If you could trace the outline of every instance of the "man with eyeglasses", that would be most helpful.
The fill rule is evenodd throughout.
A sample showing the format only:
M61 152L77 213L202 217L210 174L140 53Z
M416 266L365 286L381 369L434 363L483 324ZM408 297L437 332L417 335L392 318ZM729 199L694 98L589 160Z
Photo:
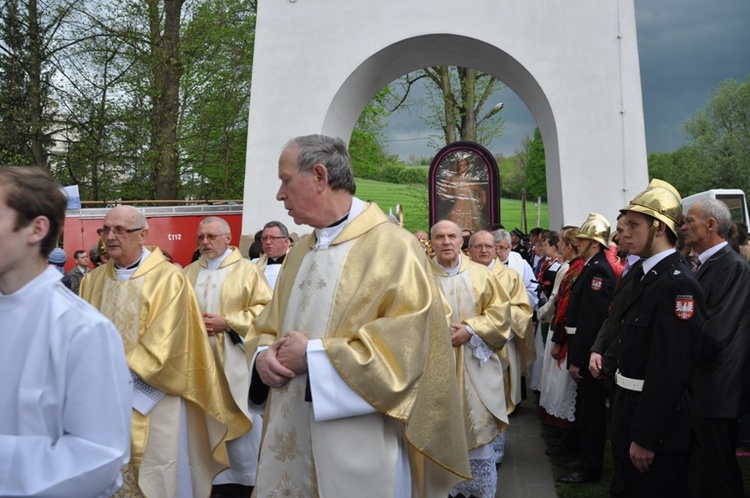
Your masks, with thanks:
M516 407L522 400L522 391L521 378L526 360L533 360L534 343L533 312L524 285L518 273L505 266L496 255L493 235L489 231L481 230L472 234L469 243L469 255L473 261L488 267L498 280L502 288L508 293L510 300L511 333L508 341L499 353L503 369L503 378L507 411L509 415L514 412ZM502 461L504 454L506 431L495 442L496 460L498 464ZM517 343L520 339L522 346Z
M243 342L253 320L271 299L271 290L256 266L242 256L238 248L230 245L232 236L229 224L221 217L207 217L199 223L196 238L202 257L183 270L194 289L203 314L203 318L216 361L224 376L237 408L253 423L252 429L238 438L227 442L227 450L230 468L215 477L212 498L249 497L256 478L260 438L262 430L262 418L248 411L249 376Z
M167 261L158 247L147 247L148 224L142 212L131 206L118 206L109 211L104 218L102 237L111 262L88 273L81 282L80 295L113 321L120 332L134 383L131 440L131 461L124 471L123 496L209 496L214 476L227 466L223 441L235 439L250 430L250 422L232 400L229 388L215 361L193 289L179 269Z
M509 341L500 353L505 369L505 382L506 402L509 414L513 412L516 406L522 400L521 385L521 377L527 355L530 362L533 358L534 344L533 311L524 285L519 274L503 264L496 255L493 235L488 231L482 230L473 234L470 240L469 254L473 261L487 266L498 279L502 288L510 295L511 328L512 332ZM522 347L518 347L517 339L521 341Z
M264 253L261 257L254 261L264 274L271 288L275 288L276 281L282 264L291 245L287 228L285 225L278 221L271 221L266 223L263 229L261 238L262 246Z

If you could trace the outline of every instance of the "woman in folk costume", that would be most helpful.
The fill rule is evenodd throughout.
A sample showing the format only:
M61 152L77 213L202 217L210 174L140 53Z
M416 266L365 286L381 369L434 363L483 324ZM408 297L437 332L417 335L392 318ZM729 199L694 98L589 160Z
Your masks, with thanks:
M555 231L545 231L540 235L537 246L539 255L543 258L540 262L540 267L535 280L539 283L538 290L540 308L550 300L554 287L556 276L561 267L563 260L557 246L560 239L559 233ZM529 385L533 391L541 391L542 384L545 347L549 328L549 320L545 321L539 319L539 313L537 313L537 325L535 337L535 345L536 357L529 371Z
M566 363L566 345L565 318L568 300L573 284L582 271L585 261L579 257L574 238L578 232L578 228L567 228L560 233L559 249L565 262L561 269L557 272L555 284L557 290L552 293L550 300L539 312L540 320L550 320L550 327L545 350L545 366L543 370L540 406L544 409L547 421L555 426L565 428L574 420L576 392L576 384L569 375Z

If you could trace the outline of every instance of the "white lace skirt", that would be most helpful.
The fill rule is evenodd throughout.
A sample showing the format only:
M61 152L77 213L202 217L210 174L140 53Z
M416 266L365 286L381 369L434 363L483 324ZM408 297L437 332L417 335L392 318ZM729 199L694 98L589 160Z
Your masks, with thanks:
M548 333L547 342L544 353L542 379L539 404L549 415L573 422L575 418L576 393L577 385L570 376L567 369L565 359L560 364L551 356L552 344L552 329Z
M541 387L543 372L543 364L545 353L545 347L542 336L542 323L540 322L537 327L535 333L535 358L529 367L528 382L529 388L533 391L540 391Z

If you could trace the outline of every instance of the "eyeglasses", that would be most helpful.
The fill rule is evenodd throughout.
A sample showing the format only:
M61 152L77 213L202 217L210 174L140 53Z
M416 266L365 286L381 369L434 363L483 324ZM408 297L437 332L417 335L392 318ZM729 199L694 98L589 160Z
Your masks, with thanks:
M222 233L218 234L200 234L196 236L196 240L201 241L205 239L207 239L211 241L215 241L219 237L227 235L227 233Z
M116 226L112 228L107 226L103 226L100 230L102 235L108 236L110 232L114 232L116 236L121 236L127 234L137 232L145 229L145 227L133 228L128 229L120 226ZM99 232L99 230L96 231Z
M470 246L474 249L483 250L487 250L489 251L493 249L494 247L494 245L488 244L477 244Z
M285 239L288 237L284 236L278 236L264 235L266 236L262 236L261 239L262 242L273 241L281 239Z
M510 246L506 246L496 245L496 249L502 251L506 251L510 249Z

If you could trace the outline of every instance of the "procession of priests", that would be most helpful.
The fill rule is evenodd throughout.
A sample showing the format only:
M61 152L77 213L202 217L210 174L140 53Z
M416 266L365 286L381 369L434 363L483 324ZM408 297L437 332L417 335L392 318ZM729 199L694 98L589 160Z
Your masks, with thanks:
M568 433L585 435L597 402L598 455L603 437L605 384L613 394L615 477L611 490L618 496L663 496L676 489L681 496L742 496L742 485L734 451L747 401L750 266L728 247L729 211L719 201L695 204L681 227L682 199L673 186L656 179L621 212L619 239L629 265L611 274L608 288L590 267L621 264L608 250L610 223L596 212L596 231L583 224L574 239L549 238L583 273L569 272L553 288L540 253L536 273L514 248L515 240L502 228L476 231L465 241L466 227L441 219L417 239L373 203L358 199L347 145L339 138L311 134L290 139L279 154L277 198L296 225L309 227L308 234L292 241L285 224L269 220L260 234L265 255L252 262L235 246L229 224L220 217L204 217L194 231L199 258L183 270L149 241L149 221L140 209L122 204L108 211L98 232L110 261L83 274L77 296L47 262L61 235L67 198L47 171L30 167L0 167L0 312L5 342L0 354L0 496L200 498L341 498L350 496L408 498L495 498L510 416L522 401L521 377L542 371L529 390L543 389L551 365L573 385L575 413ZM620 296L614 312L621 318L616 347L607 351L613 369L607 384L600 380L599 352L583 340L609 330L598 322L587 329L582 323L595 315L579 302L584 292L601 299L599 319L614 311L604 293L631 269L628 254L636 259L627 296ZM562 447L580 455L562 481L573 485L601 479L601 466L588 466L584 443ZM535 314L540 296L539 279L553 289L555 314L546 351ZM693 265L676 250L681 233L696 256ZM588 390L602 394L593 401L584 398Z

